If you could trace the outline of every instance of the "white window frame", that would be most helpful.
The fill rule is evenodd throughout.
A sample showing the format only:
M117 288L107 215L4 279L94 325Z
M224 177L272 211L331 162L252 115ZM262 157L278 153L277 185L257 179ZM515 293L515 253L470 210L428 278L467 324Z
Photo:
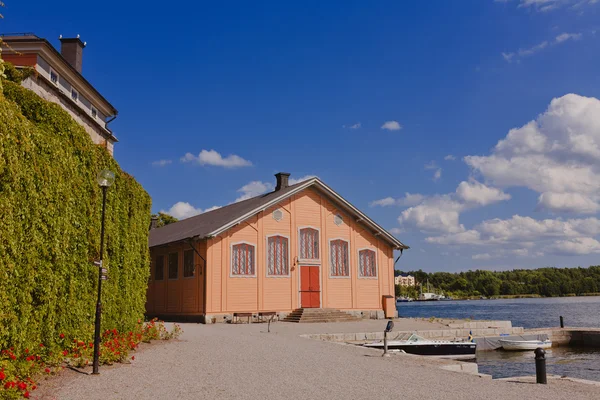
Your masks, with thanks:
M289 236L277 233L273 234L267 235L265 239L266 246L265 257L265 267L266 265L265 271L266 277L271 278L288 278L291 276L290 247L290 240ZM283 275L269 274L269 238L273 237L282 237L287 239L287 251L288 255L287 260L287 274Z
M49 79L51 83L58 87L59 86L60 76L56 70L54 70L50 65L49 68ZM55 83L52 79L52 76L53 72L57 78Z
M352 275L352 271L351 254L350 240L342 237L338 237L336 238L332 238L328 240L328 255L329 261L328 270L329 278L334 279L350 279ZM332 275L332 270L331 247L331 242L340 240L346 242L348 246L348 276Z
M322 241L321 231L320 228L313 226L299 226L297 230L298 232L298 239L297 256L298 262L304 265L321 265L322 255L323 250L321 245ZM319 238L318 242L319 246L319 259L306 259L300 258L301 246L301 231L307 228L313 229L318 232Z
M71 89L71 100L77 103L79 102L79 92L75 89L72 86ZM73 93L77 94L76 95L75 98L73 98Z
M257 258L257 247L255 243L243 241L236 242L230 243L230 266L229 270L231 278L257 278L257 272L258 266L256 262ZM254 275L247 275L233 274L233 246L243 244L249 245L254 247L253 255Z
M370 279L377 280L379 275L378 264L378 257L377 248L369 247L363 247L358 249L357 250L357 275L359 279ZM366 250L373 251L375 254L375 276L363 276L361 273L361 265L360 252Z
M98 111L97 108L92 105L91 106L91 115L93 118L97 118Z
M182 257L183 261L182 266L182 278L185 279L192 279L196 278L196 254L194 249L186 249L188 250L183 250L182 254L183 253ZM191 276L185 276L185 253L189 251L193 252L192 253L192 261L193 267Z

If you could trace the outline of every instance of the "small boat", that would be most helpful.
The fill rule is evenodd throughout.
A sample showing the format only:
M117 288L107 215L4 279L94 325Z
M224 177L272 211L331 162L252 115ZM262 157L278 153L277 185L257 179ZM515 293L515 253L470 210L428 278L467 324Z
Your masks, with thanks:
M396 299L396 303L412 302L413 300L412 298L406 297L399 297Z
M499 341L501 345L504 350L515 351L535 350L537 348L547 349L552 347L552 343L550 339L542 340L518 340L500 339Z
M457 342L441 340L429 340L413 333L407 339L399 340L388 340L388 351L399 351L416 355L431 356L439 358L464 359L471 359L475 358L476 350L476 343L472 342ZM383 341L363 344L363 346L371 348L383 349L384 345Z

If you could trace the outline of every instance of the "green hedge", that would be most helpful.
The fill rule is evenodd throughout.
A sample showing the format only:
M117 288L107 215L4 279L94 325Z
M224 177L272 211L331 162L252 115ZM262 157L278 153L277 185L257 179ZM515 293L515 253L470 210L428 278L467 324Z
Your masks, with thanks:
M149 274L148 233L150 218L151 199L139 183L122 170L105 149L93 143L87 133L58 105L45 101L34 93L9 80L17 76L9 71L2 83L4 96L0 95L0 349L14 346L17 350L40 343L52 344L61 332L69 338L92 339L97 281L97 269L90 262L99 256L101 205L101 191L96 182L96 173L107 167L116 173L115 183L108 189L107 204L105 265L109 266L109 280L103 282L103 329L130 330L144 314L147 282Z

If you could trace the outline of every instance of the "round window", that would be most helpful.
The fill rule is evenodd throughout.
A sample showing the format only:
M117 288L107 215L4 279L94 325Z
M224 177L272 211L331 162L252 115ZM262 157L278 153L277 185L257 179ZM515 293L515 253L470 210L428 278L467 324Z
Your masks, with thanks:
M273 218L277 221L281 221L283 218L283 212L279 209L278 209L273 212Z

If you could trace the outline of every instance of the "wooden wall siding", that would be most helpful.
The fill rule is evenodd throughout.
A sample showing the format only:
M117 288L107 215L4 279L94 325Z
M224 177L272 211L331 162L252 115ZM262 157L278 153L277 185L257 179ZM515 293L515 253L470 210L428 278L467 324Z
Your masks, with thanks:
M390 246L340 210L332 202L314 190L308 189L245 221L218 236L199 243L198 248L207 260L206 270L192 278L183 279L183 246L180 247L179 280L168 280L168 254L174 250L175 246L152 251L152 277L156 255L165 254L165 281L150 280L148 310L155 313L212 314L251 311L289 311L300 306L300 285L299 266L304 264L297 258L299 250L298 231L300 227L312 227L318 229L320 234L320 260L314 264L320 266L321 284L321 307L336 308L344 310L356 309L365 310L382 308L382 296L388 294L393 295L393 251ZM267 238L271 235L282 235L289 238L289 276L277 277L267 276ZM255 276L248 277L231 276L231 244L245 242L255 245ZM329 239L340 238L349 241L350 277L330 277ZM360 278L358 270L358 249L371 248L377 252L377 278ZM278 221L273 218L273 213L277 208L283 212L283 218ZM343 223L337 226L333 219L338 213L343 217ZM204 302L204 279L206 279L206 306ZM203 263L196 254L195 265Z

